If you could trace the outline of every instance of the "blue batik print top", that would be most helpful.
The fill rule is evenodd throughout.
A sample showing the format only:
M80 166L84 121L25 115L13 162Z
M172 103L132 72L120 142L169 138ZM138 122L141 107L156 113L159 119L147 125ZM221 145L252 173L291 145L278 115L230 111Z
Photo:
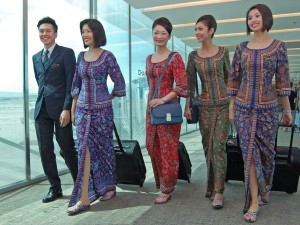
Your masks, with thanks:
M287 53L287 49L285 43L278 40L274 40L267 48L259 49L251 49L247 47L248 42L240 43L237 47L232 62L232 66L231 73L228 80L227 87L228 94L231 96L236 96L235 105L245 108L262 109L269 109L278 107L277 96L288 96L291 90L290 85L289 69Z

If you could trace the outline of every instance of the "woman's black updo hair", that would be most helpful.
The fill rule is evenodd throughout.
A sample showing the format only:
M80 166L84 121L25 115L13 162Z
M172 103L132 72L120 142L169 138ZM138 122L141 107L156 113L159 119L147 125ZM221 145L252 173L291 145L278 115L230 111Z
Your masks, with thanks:
M215 31L216 33L217 27L217 23L215 19L212 15L205 15L201 16L197 21L196 24L200 22L204 23L208 28L209 31L212 28L214 28L214 32L213 33L211 36L211 38L213 38Z
M159 25L165 28L169 34L170 36L172 32L172 28L173 28L171 23L168 19L164 17L161 17L157 19L153 22L152 28L152 32L154 30L155 26Z

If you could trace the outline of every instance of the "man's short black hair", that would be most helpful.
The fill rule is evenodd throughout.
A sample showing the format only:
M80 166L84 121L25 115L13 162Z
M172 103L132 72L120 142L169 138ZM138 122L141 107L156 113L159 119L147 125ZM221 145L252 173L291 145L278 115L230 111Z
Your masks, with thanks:
M56 34L58 30L58 27L54 19L53 19L49 17L45 17L40 20L39 21L37 25L38 29L42 23L43 24L48 23L53 25L54 31Z

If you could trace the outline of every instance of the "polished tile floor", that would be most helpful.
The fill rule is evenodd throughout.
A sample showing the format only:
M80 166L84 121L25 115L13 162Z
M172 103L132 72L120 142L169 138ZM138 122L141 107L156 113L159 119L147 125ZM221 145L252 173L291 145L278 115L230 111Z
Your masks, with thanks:
M147 169L147 177L143 187L131 185L118 185L117 190L117 196L111 200L106 202L94 202L91 207L90 211L71 217L67 215L66 211L69 199L73 186L70 174L63 175L62 178L64 197L51 203L42 203L41 199L47 192L49 187L46 181L11 192L0 196L0 225L37 225L50 224L65 225L81 224L90 225L111 225L115 224L124 225L214 225L233 225L246 224L243 219L242 211L244 199L243 183L238 181L230 181L226 183L225 198L225 204L223 210L215 210L211 208L211 203L208 199L204 198L206 182L206 166L199 132L194 132L180 137L187 147L192 163L192 179L190 184L185 181L179 180L176 188L171 200L167 203L163 205L157 205L153 204L153 200L157 197L158 191L155 187L153 175L150 160L145 149L142 149ZM270 204L260 208L256 224L273 225L300 225L300 188L298 193L288 194L281 192L272 192L271 197ZM282 136L281 141L285 143L287 141L289 133L281 131ZM300 135L299 133L295 135L296 144L300 146Z

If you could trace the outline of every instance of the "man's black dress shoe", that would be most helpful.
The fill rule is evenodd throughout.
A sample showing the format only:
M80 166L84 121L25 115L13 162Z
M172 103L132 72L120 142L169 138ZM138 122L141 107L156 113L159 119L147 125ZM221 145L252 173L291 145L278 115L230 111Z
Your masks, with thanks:
M48 194L42 199L42 202L45 203L51 202L57 199L58 198L62 197L63 195L61 190L49 190Z

